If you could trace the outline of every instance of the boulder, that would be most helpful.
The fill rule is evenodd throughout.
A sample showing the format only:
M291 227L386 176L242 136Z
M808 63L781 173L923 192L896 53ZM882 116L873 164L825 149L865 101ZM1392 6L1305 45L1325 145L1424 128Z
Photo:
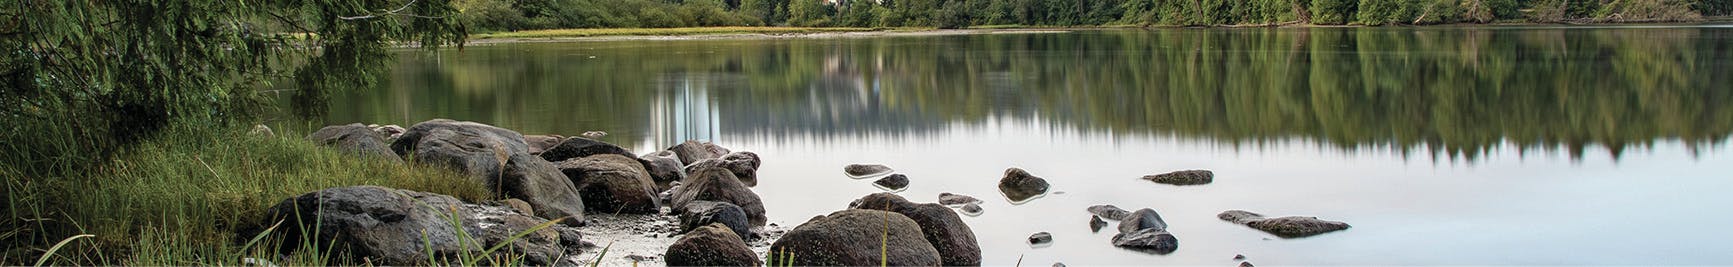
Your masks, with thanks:
M1090 213L1101 218L1111 220L1122 220L1132 213L1112 205L1094 205L1087 208Z
M1254 265L1248 261L1244 262L1242 262L1237 266L1242 267L1255 267L1255 265Z
M612 144L592 139L580 137L568 137L563 139L557 144L543 151L538 156L550 162L559 162L574 158L581 158L603 154L612 154L621 155L636 161L637 157L628 150ZM644 163L640 163L641 167Z
M288 223L275 229L287 243L302 240L317 240L313 246L325 251L344 251L373 263L387 265L424 265L429 257L452 260L455 255L480 253L483 248L501 244L516 234L531 229L547 221L519 213L508 208L468 204L449 196L374 186L353 186L326 189L287 199L267 210L268 225L282 220ZM522 254L527 264L542 265L555 263L564 251L560 241L577 237L562 237L561 232L553 228L543 228L514 240L498 253L509 251ZM299 244L285 244L284 249L306 247ZM459 238L459 230L466 231L470 239ZM462 225L454 225L450 219L455 217ZM319 228L317 232L301 232L315 227Z
M1089 223L1092 232L1098 233L1101 229L1108 225L1108 223L1102 220L1100 216L1092 215Z
M1038 232L1031 235L1028 239L1028 243L1032 245L1038 245L1047 244L1052 242L1052 235L1048 232Z
M517 198L529 203L540 217L552 219L572 217L561 222L570 225L582 225L584 205L574 185L550 163L530 155L521 135L513 131L478 123L437 119L415 124L390 145L396 154L414 162L447 168L464 173L471 179L482 180L495 195L504 198Z
M890 193L873 193L851 203L851 208L882 210L898 213L915 221L929 243L940 253L942 261L946 266L971 265L981 265L981 251L977 240L971 228L951 209L935 203L913 203L900 196Z
M879 179L879 180L874 181L874 184L885 189L896 191L906 188L910 183L909 179L904 174L894 174Z
M719 224L725 226L739 236L745 238L750 237L750 221L742 208L732 203L700 200L690 202L678 212L678 217L682 231L688 231L711 224Z
M525 135L525 140L528 147L528 153L534 155L538 155L547 150L552 148L560 143L565 137L558 135Z
M646 171L650 174L651 178L656 184L658 192L667 190L671 188L671 183L681 180L687 175L684 169L685 163L681 162L677 156L673 152L665 150L640 156L639 158L645 165Z
M949 205L979 204L983 203L983 201L968 195L955 194L944 192L938 196L938 203L944 205Z
M248 135L256 136L269 137L275 137L274 131L269 127L263 124L255 124L252 129L248 133Z
M1119 232L1124 233L1129 233L1147 229L1160 229L1164 230L1169 227L1156 211L1148 208L1144 208L1131 213L1131 214L1121 221L1118 227Z
M760 266L764 263L759 260L756 253L750 249L741 237L720 223L699 227L686 234L669 246L663 257L667 265L672 266Z
M1213 181L1213 172L1206 170L1182 170L1168 173L1144 176L1142 179L1149 180L1158 183L1174 185L1199 185L1208 184Z
M357 123L353 124L326 126L305 137L308 141L335 148L348 154L352 154L362 157L371 157L385 159L389 161L401 163L403 159L392 152L384 137L373 131L364 125Z
M1050 186L1047 181L1018 168L1008 168L999 183L999 190L1013 203L1021 203L1046 193Z
M576 187L587 208L592 211L607 213L618 213L653 214L659 212L662 204L655 191L655 184L635 158L616 154L599 154L586 157L570 159L554 164Z
M1351 228L1348 224L1343 222L1322 220L1315 217L1293 216L1274 218L1267 218L1259 214L1241 210L1230 210L1217 215L1220 219L1240 224L1285 238L1293 238L1306 237Z
M882 264L890 266L936 266L942 264L940 254L924 237L919 225L913 220L897 213L877 210L848 209L825 215L817 216L787 232L770 246L768 262L779 264L788 263L797 266L878 266Z
M1163 229L1153 228L1149 228L1127 233L1120 233L1115 235L1112 239L1112 243L1118 247L1139 251L1160 254L1167 254L1171 253L1177 249L1177 240L1174 236Z
M739 206L745 211L752 226L764 226L767 221L761 199L728 170L724 168L703 168L689 172L689 176L671 191L672 207L681 210L693 201L704 200L726 202Z
M871 177L886 174L893 171L890 167L878 164L851 164L844 167L845 173L855 178L860 178Z
M695 163L701 160L708 159L716 159L730 153L728 149L721 147L709 142L701 142L694 140L689 140L668 148L667 150L674 152L680 161L688 164Z
M757 184L756 175L756 168L751 166L757 164L755 160L747 160L737 157L731 160L721 159L706 159L690 164L685 167L685 172L689 174L693 173L700 169L712 168L723 169L728 171L732 174L745 186L752 187ZM742 152L746 154L751 152Z

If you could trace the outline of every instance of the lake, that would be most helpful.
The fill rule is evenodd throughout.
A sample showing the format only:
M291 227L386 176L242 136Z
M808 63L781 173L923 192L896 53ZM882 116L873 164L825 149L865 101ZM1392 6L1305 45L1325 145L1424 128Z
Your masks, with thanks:
M1726 144L1733 129L1733 27L1723 25L1556 27L1558 26L1102 30L876 37L589 41L480 45L438 52L404 51L380 87L333 95L323 124L358 122L408 125L435 117L477 121L532 134L610 133L602 139L645 154L691 138L763 156L757 188L772 222L789 227L846 207L853 199L883 190L842 173L848 163L883 163L910 177L913 185L898 194L918 202L934 202L941 191L987 199L982 215L965 218L979 239L987 265L1233 265L1236 253L1259 265L1693 264L1733 264L1733 214L1718 211L1733 203L1733 158ZM1114 231L1090 232L1086 207L1097 203L1158 210L1180 242L1179 250L1166 256L1119 249L1109 243ZM1236 208L1276 216L1299 215L1351 223L1351 230L1288 240L1218 219L1215 214ZM1054 194L1014 206L995 187L1008 167L1022 168L1053 183ZM1144 175L1191 169L1214 170L1214 184L1181 187L1139 180ZM1053 246L1034 248L1024 242L1030 233L1052 232Z

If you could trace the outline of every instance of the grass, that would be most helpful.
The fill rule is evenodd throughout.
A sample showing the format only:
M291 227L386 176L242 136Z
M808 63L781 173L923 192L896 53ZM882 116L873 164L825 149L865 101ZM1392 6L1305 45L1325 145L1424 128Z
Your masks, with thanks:
M276 222L265 222L265 210L289 197L326 188L357 185L375 185L450 195L466 201L480 201L491 197L481 182L468 179L457 173L438 168L418 168L379 159L353 157L303 140L294 134L265 137L247 135L242 127L217 127L172 126L166 132L120 152L112 160L85 163L90 167L63 177L28 177L26 172L0 165L0 176L4 176L10 220L0 232L0 240L8 249L0 259L0 265L22 265L41 258L53 265L236 265L242 257L253 256L272 259L279 242L235 237L241 229L264 229ZM284 265L321 265L341 263L342 255L290 255ZM51 257L41 248L50 243L80 235L94 235L66 245Z
M561 29L521 31L477 34L471 35L471 39L522 38L559 38L609 36L676 36L699 35L734 34L804 34L821 33L878 31L881 29L869 28L847 28L785 27L754 27L733 26L729 27L699 27L677 28L613 28L591 29Z

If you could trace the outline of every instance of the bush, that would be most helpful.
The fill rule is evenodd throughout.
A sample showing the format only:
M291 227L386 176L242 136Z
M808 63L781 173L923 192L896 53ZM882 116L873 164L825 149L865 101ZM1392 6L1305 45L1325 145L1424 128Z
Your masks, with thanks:
M1356 2L1353 0L1313 0L1311 8L1313 23L1323 25L1337 25L1344 24L1351 20L1356 13Z

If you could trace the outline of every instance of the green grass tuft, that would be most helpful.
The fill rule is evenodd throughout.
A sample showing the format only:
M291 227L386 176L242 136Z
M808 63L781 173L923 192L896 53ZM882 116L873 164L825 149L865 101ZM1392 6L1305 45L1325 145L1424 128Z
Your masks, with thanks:
M1 232L20 232L3 240L8 247L42 247L50 240L60 240L74 235L91 234L96 236L69 246L49 264L59 265L235 265L242 256L271 254L278 246L278 242L260 242L258 235L237 239L236 233L243 229L264 229L274 226L264 218L266 209L290 197L327 188L360 185L374 185L449 195L471 202L492 198L482 183L441 168L408 166L381 159L355 157L305 141L293 133L269 137L247 135L241 127L206 128L178 126L117 154L111 161L83 163L91 166L66 177L28 177L26 172L0 167L8 194L10 223ZM289 265L324 265L332 256L315 253L307 258L291 255ZM29 257L9 252L3 265L28 264L19 261Z

